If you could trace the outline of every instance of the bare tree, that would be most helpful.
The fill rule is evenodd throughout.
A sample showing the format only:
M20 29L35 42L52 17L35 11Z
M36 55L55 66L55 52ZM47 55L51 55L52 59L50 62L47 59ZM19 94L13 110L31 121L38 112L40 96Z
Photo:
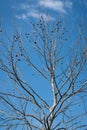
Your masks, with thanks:
M86 101L87 97L87 79L86 75L87 71L87 44L86 27L80 24L79 23L77 29L70 30L67 24L63 23L63 20L58 20L55 25L50 24L50 22L45 21L42 15L39 21L36 25L32 22L30 23L32 27L31 31L24 33L19 33L17 29L12 36L8 34L2 29L0 31L0 68L1 78L7 82L2 83L0 86L4 90L0 90L0 129L12 130L16 129L27 130L79 130L87 129L87 105ZM46 89L43 92L43 86Z

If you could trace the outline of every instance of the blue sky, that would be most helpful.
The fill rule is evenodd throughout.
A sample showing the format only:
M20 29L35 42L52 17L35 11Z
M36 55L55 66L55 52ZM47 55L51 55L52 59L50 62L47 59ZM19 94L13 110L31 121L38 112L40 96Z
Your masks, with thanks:
M10 27L11 22L15 20L13 19L19 20L19 24L21 22L27 22L25 23L29 22L29 20L33 18L34 20L38 19L42 14L46 19L48 17L47 14L49 14L49 19L51 21L57 20L55 19L60 16L70 19L69 18L73 19L71 20L76 20L80 18L80 21L82 17L87 17L86 13L87 9L87 1L85 0L77 0L79 1L75 0L14 0L16 1L10 0L0 0L0 16L2 20L5 25L8 24Z
M77 23L82 23L86 24L87 22L87 0L0 0L0 23L3 27L5 31L9 34L9 32L13 32L13 28L14 29L16 25L17 27L20 31L26 30L30 31L29 28L30 30L29 22L32 21L36 22L40 17L41 16L42 16L48 21L54 23L59 17L64 18L67 22L68 20L69 25L71 24L72 24L74 28L79 24ZM46 91L48 86L48 91L49 89L49 84L39 75L30 75L32 74L31 69L27 70L27 66L24 66L25 68L26 73L30 73L24 77L27 79L29 79L30 84L35 88L37 92L41 93L42 97L48 96L47 100L50 101L49 97L50 95L50 91L49 93ZM0 72L0 79L1 77L0 86L2 87L2 91L11 91L13 83L12 83L8 81L8 85L7 83L8 77L2 72ZM35 58L36 57L31 57L33 58L32 60L37 64L39 64ZM22 64L21 68L22 70L23 65L23 61ZM5 88L2 86L6 85ZM19 67L21 64L21 63L19 63ZM32 72L35 74L35 71ZM38 86L36 89L36 85ZM43 80L44 84L42 82ZM67 26L69 27L71 26ZM7 78L4 78L5 77ZM32 79L34 80L31 80Z
M87 0L13 0L0 0L0 22L7 33L10 31L13 31L14 25L16 21L17 26L20 31L24 30L28 30L31 28L28 25L29 21L32 20L36 22L39 18L41 15L47 20L49 20L49 22L53 22L52 23L56 21L58 17L62 17L66 19L66 20L70 22L69 24L73 24L74 22L74 26L73 27L77 26L78 23L83 22L81 23L86 23L87 21ZM33 78L34 81L33 83L35 86L34 82L37 82L37 83L40 87L40 84L38 80L37 81L38 77ZM5 78L3 82L7 80ZM45 91L45 88L42 89ZM4 73L3 76L4 78ZM38 89L37 92L39 89L38 87ZM49 14L49 18L48 16ZM35 60L34 58L33 60ZM1 74L2 76L2 73ZM40 77L39 78L40 80Z
M62 17L69 21L73 24L74 22L74 26L73 26L74 28L76 23L76 25L81 22L84 23L86 23L87 21L87 0L13 0L0 0L0 21L4 29L7 29L4 31L10 32L8 31L13 31L15 21L17 23L18 29L23 30L27 30L31 27L25 25L28 25L29 21L32 20L36 22L39 18L42 15L45 19L51 21L49 22L54 22L56 21L58 17ZM39 84L40 84L37 77L34 78L34 81L33 83L35 86L34 82L38 82L36 83ZM6 80L4 78L4 81L3 82ZM43 90L45 90L44 87ZM48 16L49 14L49 18ZM33 60L35 60L34 58ZM3 76L4 77L4 73ZM39 88L38 89L39 91Z

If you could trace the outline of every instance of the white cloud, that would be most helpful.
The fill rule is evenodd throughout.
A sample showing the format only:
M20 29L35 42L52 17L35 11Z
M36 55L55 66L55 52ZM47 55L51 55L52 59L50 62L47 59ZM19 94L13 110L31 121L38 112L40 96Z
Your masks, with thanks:
M22 14L20 15L16 15L16 18L19 19L25 20L27 17L27 15L26 14Z
M55 19L49 15L49 16L44 13L36 11L37 10L34 10L30 12L29 11L28 16L30 16L34 18L40 18L42 16L43 17L45 21L53 21Z
M65 9L64 8L64 3L62 1L58 0L55 1L51 0L40 0L39 3L40 6L44 6L44 7L48 8L61 12L66 13Z
M46 8L53 10L51 11L56 11L60 13L65 14L67 13L67 9L71 9L72 8L72 4L71 0L38 0L38 2L36 2L36 4L31 3L31 4L24 2L26 3L21 3L18 9L19 10L26 11L26 13L23 12L22 14L18 15L16 15L17 20L18 19L22 19L25 20L29 18L30 17L36 18L40 18L42 15L44 19L48 21L53 21L54 19L51 15L50 13L49 16L45 13L43 13L40 9L38 12L38 7L43 8L43 11L47 9Z
M18 15L16 15L16 18L19 19L25 20L29 18L30 17L36 18L40 18L42 16L43 17L45 21L53 21L55 19L49 15L47 15L44 13L39 12L36 10L30 10L30 11L24 14Z
M61 13L66 13L66 11L67 13L66 8L71 8L72 6L72 2L69 0L61 1L63 0L54 0L56 1L52 0L39 0L39 5L43 7L51 9L55 11L59 11Z

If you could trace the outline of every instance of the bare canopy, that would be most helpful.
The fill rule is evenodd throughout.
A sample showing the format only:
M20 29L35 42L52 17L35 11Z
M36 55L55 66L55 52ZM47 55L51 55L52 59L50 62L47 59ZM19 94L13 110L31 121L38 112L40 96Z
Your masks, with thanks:
M86 75L87 71L87 37L85 31L85 27L80 24L79 23L76 29L69 29L67 23L65 23L61 20L58 20L53 26L49 21L45 21L43 17L41 17L38 23L30 23L32 27L31 31L27 32L21 32L21 33L17 30L10 35L2 29L0 32L0 74L2 74L0 83L2 83L0 87L3 88L0 92L0 129L13 130L17 129L26 130L80 130L87 129L87 102L86 104L87 96L87 79ZM4 79L7 83L3 82Z

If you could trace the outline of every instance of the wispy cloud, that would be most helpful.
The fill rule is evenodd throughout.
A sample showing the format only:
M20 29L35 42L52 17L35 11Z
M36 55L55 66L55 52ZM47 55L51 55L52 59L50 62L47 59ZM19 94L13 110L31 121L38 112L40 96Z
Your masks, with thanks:
M60 13L65 14L67 13L67 9L71 9L72 8L72 4L71 0L54 0L56 1L52 0L38 0L34 5L32 1L32 3L28 3L24 2L26 3L21 3L18 9L18 10L22 10L23 13L19 15L16 15L16 18L25 20L29 18L30 17L36 18L40 18L40 16L43 16L44 19L46 20L46 19L50 21L53 21L54 19L51 15L50 13L48 18L48 15L44 12L46 12L46 9L50 9L51 11L55 11ZM38 11L38 7L43 8L43 11L39 10ZM26 13L23 12L24 10L25 12Z
M61 12L65 13L64 5L62 1L58 1L48 0L40 0L39 3L40 6L44 6L44 7L48 8Z
M53 21L55 19L49 15L46 15L45 13L34 11L31 12L30 13L29 11L28 16L30 16L34 18L40 18L42 16L43 17L45 21Z
M20 3L20 9L24 9L25 10L30 8L30 5L26 3L22 3L21 5Z
M57 11L59 11L61 13L66 13L66 8L71 8L72 6L72 2L69 0L61 1L63 0L54 0L56 1L52 0L39 0L39 5L44 7L47 8Z
M25 20L27 18L27 14L19 14L21 15L16 15L16 18L19 19Z
M19 19L25 20L29 18L30 17L36 18L40 18L42 16L43 17L45 21L53 21L55 19L49 15L45 14L46 13L39 12L36 10L32 10L28 12L24 14L24 13L20 15L16 15L16 18Z

